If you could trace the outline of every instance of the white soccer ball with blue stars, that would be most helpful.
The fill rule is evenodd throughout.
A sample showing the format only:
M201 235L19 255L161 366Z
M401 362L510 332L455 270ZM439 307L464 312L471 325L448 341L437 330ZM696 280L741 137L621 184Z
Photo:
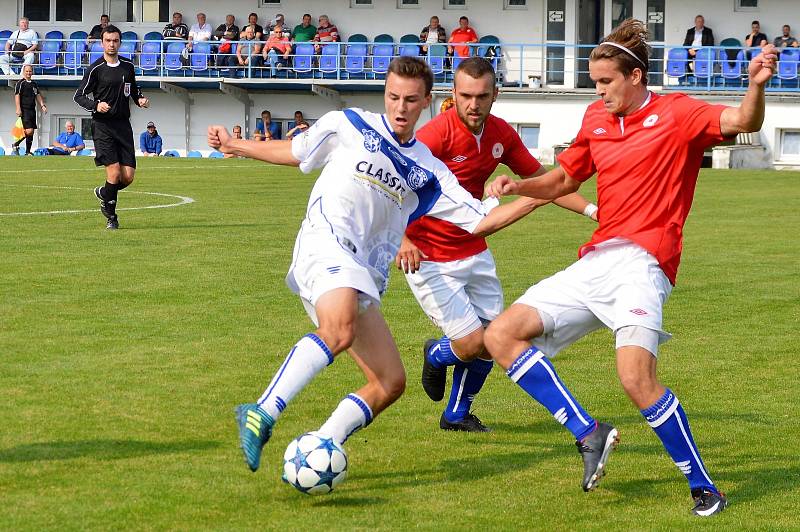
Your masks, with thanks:
M348 461L346 453L342 446L327 435L315 431L300 435L289 444L284 454L284 468L283 480L302 492L311 495L323 494L328 493L337 487L346 478Z

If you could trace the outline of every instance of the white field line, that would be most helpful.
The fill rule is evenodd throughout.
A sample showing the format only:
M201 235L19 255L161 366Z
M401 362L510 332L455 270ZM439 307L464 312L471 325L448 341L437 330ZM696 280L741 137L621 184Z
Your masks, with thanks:
M165 208L174 207L195 202L193 198L177 195L153 192L135 191L121 191L127 194L136 194L175 198L180 200L179 202L166 204L137 207L118 208L119 211L126 211ZM68 210L41 211L33 212L0 212L0 216L22 216L39 215L62 214L97 212L97 208L92 209ZM0 183L1 186L36 188L71 190L77 190L91 192L94 190L77 187L70 187L39 185L28 185Z

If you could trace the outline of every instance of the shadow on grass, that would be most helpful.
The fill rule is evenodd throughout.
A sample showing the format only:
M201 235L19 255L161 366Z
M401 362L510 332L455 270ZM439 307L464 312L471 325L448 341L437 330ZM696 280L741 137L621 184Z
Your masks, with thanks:
M312 507L330 507L334 508L341 507L366 507L377 504L385 504L388 502L386 499L378 497L366 497L338 496L337 496L335 491L334 494L328 498L322 499L312 502Z
M115 460L150 455L167 454L207 450L219 447L220 442L201 440L189 440L165 442L153 442L133 440L109 439L94 439L96 440L43 442L21 445L5 449L0 449L0 463L13 463L67 460L71 459L89 457L101 460Z

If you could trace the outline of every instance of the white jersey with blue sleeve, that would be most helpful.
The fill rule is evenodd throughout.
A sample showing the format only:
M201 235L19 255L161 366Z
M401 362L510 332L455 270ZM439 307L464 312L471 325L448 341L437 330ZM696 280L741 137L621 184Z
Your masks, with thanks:
M399 143L384 116L358 109L328 112L302 134L292 139L292 153L300 162L300 168L305 174L324 165L311 193L306 214L296 241L293 262L286 280L291 289L312 303L325 290L341 285L353 287L378 301L387 287L389 271L408 223L424 215L443 219L471 233L495 204L486 204L476 199L458 184L457 179L442 162L435 158L424 144L413 138L408 143Z

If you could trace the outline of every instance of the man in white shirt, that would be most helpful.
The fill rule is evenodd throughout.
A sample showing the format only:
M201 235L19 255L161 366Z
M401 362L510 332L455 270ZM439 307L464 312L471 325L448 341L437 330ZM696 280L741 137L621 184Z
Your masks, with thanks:
M12 72L10 66L12 62L16 63L21 62L25 65L34 63L35 53L34 53L38 46L38 35L36 31L29 29L29 19L23 16L19 21L19 28L12 33L5 45L5 53L0 56L0 69L4 75L11 75Z
M193 45L193 42L198 41L196 42L209 41L210 40L214 29L206 21L206 14L201 12L196 15L197 23L193 24L190 29L188 39L187 48L191 53Z
M354 109L330 112L292 141L233 141L223 126L209 126L209 145L219 151L290 166L298 166L305 174L324 166L310 196L306 216L296 240L292 264L285 281L299 297L317 329L297 341L259 401L237 407L240 440L246 463L253 472L259 467L261 450L272 434L272 427L293 397L342 352L346 350L366 377L367 385L346 396L319 431L340 444L398 399L404 391L406 378L399 351L380 310L381 297L387 287L389 270L408 222L424 215L444 219L473 234L490 234L525 215L516 202L497 207L497 202L481 202L460 186L455 176L414 135L414 127L422 111L430 104L433 76L428 65L418 58L400 57L390 63L385 86L385 115Z

